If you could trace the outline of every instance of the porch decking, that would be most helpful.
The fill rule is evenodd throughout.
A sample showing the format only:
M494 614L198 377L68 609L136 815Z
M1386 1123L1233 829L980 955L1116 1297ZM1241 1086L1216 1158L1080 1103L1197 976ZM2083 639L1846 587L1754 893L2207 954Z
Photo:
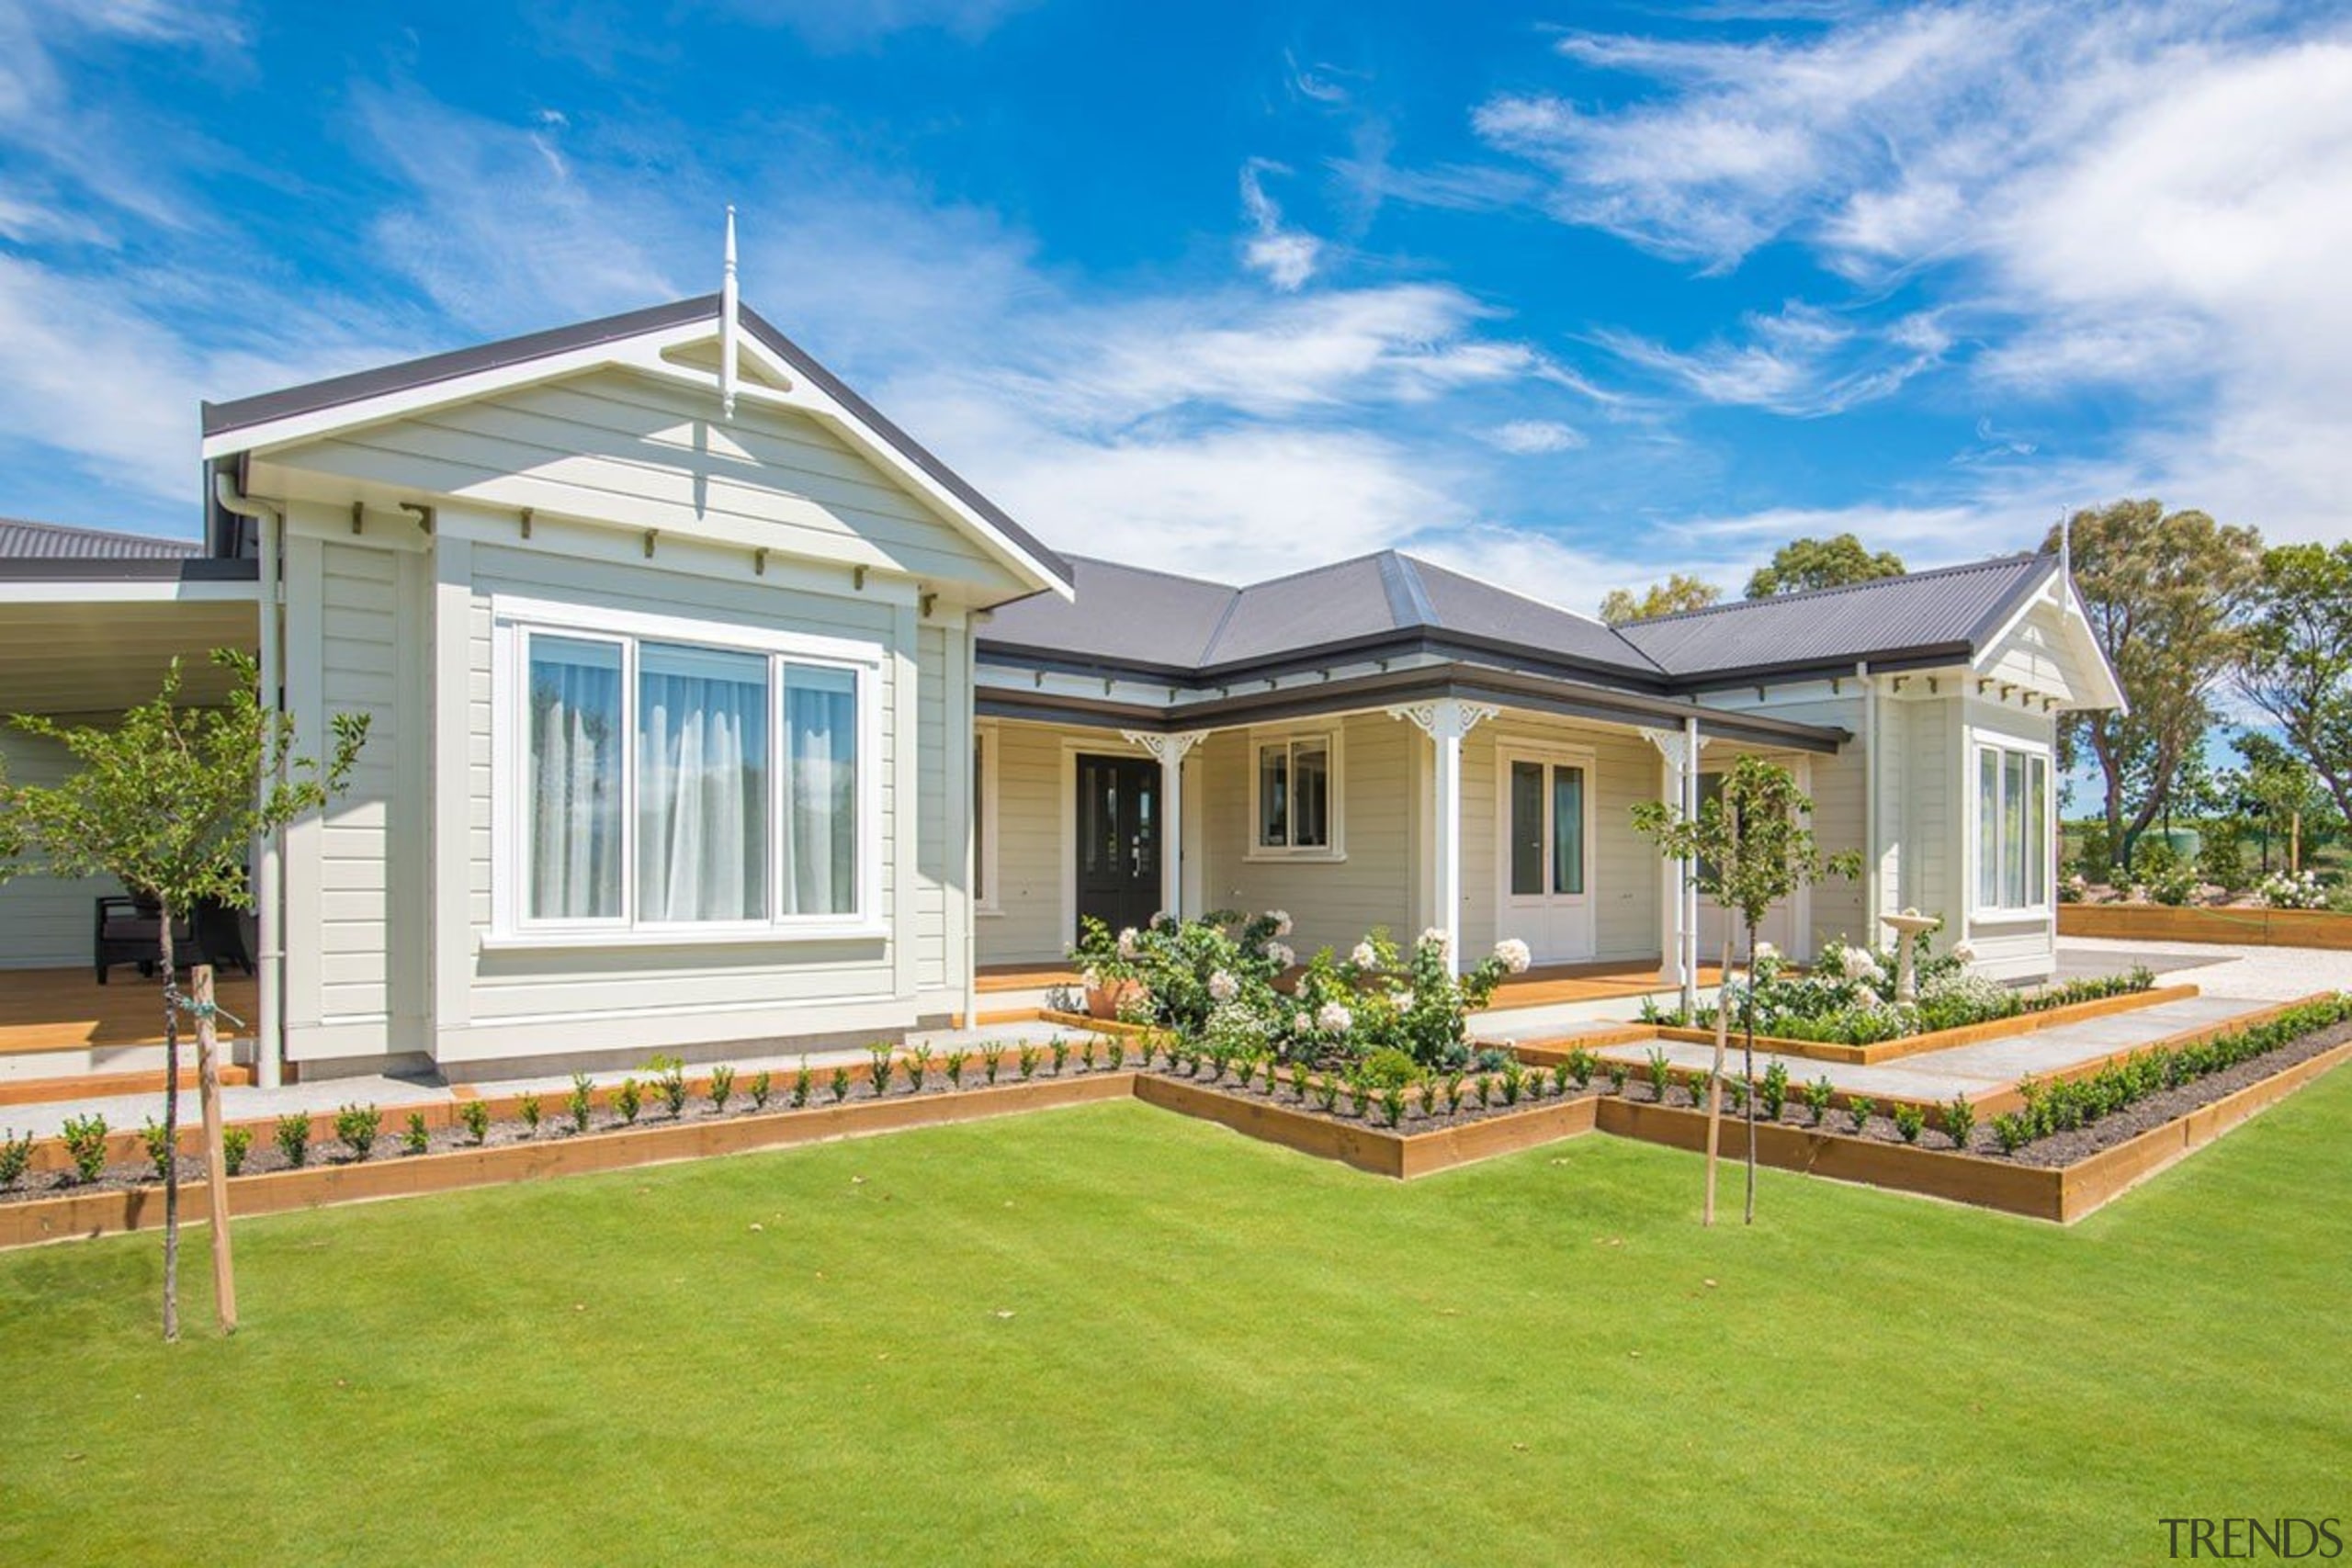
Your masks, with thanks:
M99 1052L164 1044L162 980L141 977L133 967L117 967L107 986L98 986L88 968L0 971L0 1057L65 1052ZM220 1008L250 1021L258 1005L254 979L241 973L222 972L215 988Z

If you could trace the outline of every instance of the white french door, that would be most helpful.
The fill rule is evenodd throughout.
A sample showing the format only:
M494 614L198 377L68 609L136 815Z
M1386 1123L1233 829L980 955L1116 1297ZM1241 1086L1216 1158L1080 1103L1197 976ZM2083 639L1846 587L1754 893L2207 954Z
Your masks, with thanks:
M1770 943L1786 957L1802 960L1810 958L1810 942L1805 938L1804 911L1799 904L1809 904L1809 897L1802 890L1796 897L1770 905L1757 931L1758 941ZM1724 934L1724 910L1717 902L1702 894L1699 898L1700 962L1703 964L1720 962ZM1699 779L1701 807L1721 797L1724 775L1720 771L1702 771ZM1803 758L1788 761L1801 792L1810 792L1810 769ZM1734 933L1736 961L1744 963L1746 955L1740 945L1745 936Z
M1592 853L1594 832L1594 763L1590 753L1545 750L1515 750L1507 746L1498 751L1498 937L1523 940L1537 963L1566 962L1592 957L1596 949Z

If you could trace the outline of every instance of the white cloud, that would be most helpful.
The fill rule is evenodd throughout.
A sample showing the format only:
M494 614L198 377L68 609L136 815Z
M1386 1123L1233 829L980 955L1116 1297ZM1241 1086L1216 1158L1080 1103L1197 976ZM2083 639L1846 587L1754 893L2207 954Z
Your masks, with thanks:
M1799 417L1831 414L1893 394L1912 378L1938 365L1951 343L1948 332L1928 313L1913 314L1877 328L1861 328L1816 307L1792 301L1772 315L1751 313L1743 318L1744 339L1718 339L1691 351L1678 351L1633 333L1603 329L1597 339L1623 359L1711 403L1753 406Z
M1543 455L1580 448L1587 445L1587 438L1572 426L1553 420L1523 419L1506 422L1485 432L1485 439L1498 449L1516 455Z
M1314 275L1322 248L1321 242L1309 232L1284 226L1280 208L1263 188L1263 176L1290 173L1284 166L1260 158L1244 164L1238 180L1243 210L1254 231L1243 246L1245 260L1251 268L1264 275L1279 290L1296 291Z
M910 31L937 31L971 43L985 38L1010 17L1035 5L1037 0L705 0L707 7L759 26L788 28L818 49L840 51L871 47L894 35Z

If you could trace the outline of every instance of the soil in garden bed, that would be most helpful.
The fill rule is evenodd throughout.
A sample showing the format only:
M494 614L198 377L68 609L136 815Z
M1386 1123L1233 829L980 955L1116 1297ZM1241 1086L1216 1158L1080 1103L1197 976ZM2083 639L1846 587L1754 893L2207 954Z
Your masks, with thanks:
M1502 1100L1498 1075L1464 1074L1464 1097L1457 1111L1448 1109L1442 1095L1434 1115L1426 1114L1419 1086L1408 1089L1404 1118L1392 1128L1376 1098L1367 1098L1359 1115L1351 1107L1344 1088L1328 1111L1317 1095L1306 1094L1286 1077L1272 1089L1262 1072L1254 1075L1246 1089L1229 1073L1213 1079L1214 1066L1203 1061L1193 1075L1171 1066L1164 1057L1155 1057L1151 1069L1155 1075L1242 1100L1259 1100L1329 1122L1406 1137L1465 1125L1543 1105L1595 1097L1608 1092L1605 1080L1599 1077L1582 1089L1569 1079L1565 1094L1558 1092L1549 1069L1528 1068L1519 1100L1514 1105ZM1477 1096L1478 1078L1488 1075L1498 1079L1490 1103L1482 1106Z
M1964 1151L1972 1156L2046 1168L2063 1168L2171 1122L2296 1066L2352 1038L2352 1022L2318 1031L2222 1071L2154 1094L2081 1129L2052 1134L2005 1155L1984 1120L1973 1129ZM1903 1141L1891 1115L1874 1114L1858 1130L1848 1109L1833 1106L1816 1128L1794 1085L1777 1125L1894 1145ZM1679 1083L1668 1089L1661 1102L1670 1107L1704 1111L1704 1097ZM1943 1131L1931 1125L1921 1133L1915 1147L1953 1153L1960 1147ZM1647 1079L1629 1077L1623 1095L1631 1102L1661 1103ZM1726 1122L1745 1120L1726 1089L1722 1111ZM1758 1124L1770 1122L1758 1107Z
M409 1108L387 1108L367 1164L435 1154L536 1143L544 1145L613 1132L739 1118L752 1114L791 1114L792 1074L776 1074L764 1112L756 1111L742 1077L722 1111L705 1094L691 1094L677 1117L649 1089L639 1117L631 1123L606 1104L594 1107L586 1131L575 1131L568 1108L568 1090L542 1093L542 1120L535 1130L517 1115L493 1121L480 1142L461 1124L430 1130L424 1150L411 1151L404 1138ZM0 1204L65 1196L163 1187L151 1163L144 1158L113 1163L95 1180L81 1182L72 1169L28 1173L0 1191ZM982 1064L967 1064L959 1092L934 1062L918 1092L903 1075L903 1061L885 1097L894 1100L937 1097L989 1087ZM812 1087L805 1111L866 1102L877 1098L865 1076L853 1077L845 1100L835 1100L830 1068L812 1071ZM293 1170L266 1125L258 1127L238 1177ZM331 1134L311 1139L303 1168L317 1169L363 1162ZM205 1179L205 1165L198 1156L182 1156L177 1166L188 1214L196 1214L203 1199L187 1190ZM1049 1053L1043 1054L1030 1082L1081 1077L1090 1072L1075 1049L1057 1076ZM1023 1083L1016 1063L1008 1058L1000 1069L996 1088ZM1098 1051L1093 1072L1110 1071L1107 1056ZM1123 1066L1137 1066L1137 1056L1131 1052Z

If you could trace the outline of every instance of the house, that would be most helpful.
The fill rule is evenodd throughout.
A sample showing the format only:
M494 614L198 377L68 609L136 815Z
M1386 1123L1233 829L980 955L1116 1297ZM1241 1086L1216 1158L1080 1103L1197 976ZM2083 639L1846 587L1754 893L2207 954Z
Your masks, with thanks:
M41 529L0 536L0 680L47 712L107 713L152 690L163 656L247 645L312 748L336 711L367 712L372 732L351 793L256 852L261 1078L428 1065L453 1077L864 1042L974 1014L980 966L1057 962L1081 916L1134 924L1159 909L1288 908L1303 948L1444 926L1468 952L1514 934L1549 964L1618 959L1693 973L1709 912L1628 824L1636 800L1702 798L1731 756L1762 752L1796 768L1829 847L1863 849L1869 874L1798 896L1766 933L1792 953L1878 934L1878 914L1912 905L1941 916L2001 977L2048 974L2053 954L2053 729L2059 713L2120 700L2059 561L2023 556L1617 627L1393 551L1243 588L1057 554L752 310L729 292L204 408L208 529L200 549ZM26 880L0 888L0 964L85 963L87 889ZM44 765L6 739L13 768Z

